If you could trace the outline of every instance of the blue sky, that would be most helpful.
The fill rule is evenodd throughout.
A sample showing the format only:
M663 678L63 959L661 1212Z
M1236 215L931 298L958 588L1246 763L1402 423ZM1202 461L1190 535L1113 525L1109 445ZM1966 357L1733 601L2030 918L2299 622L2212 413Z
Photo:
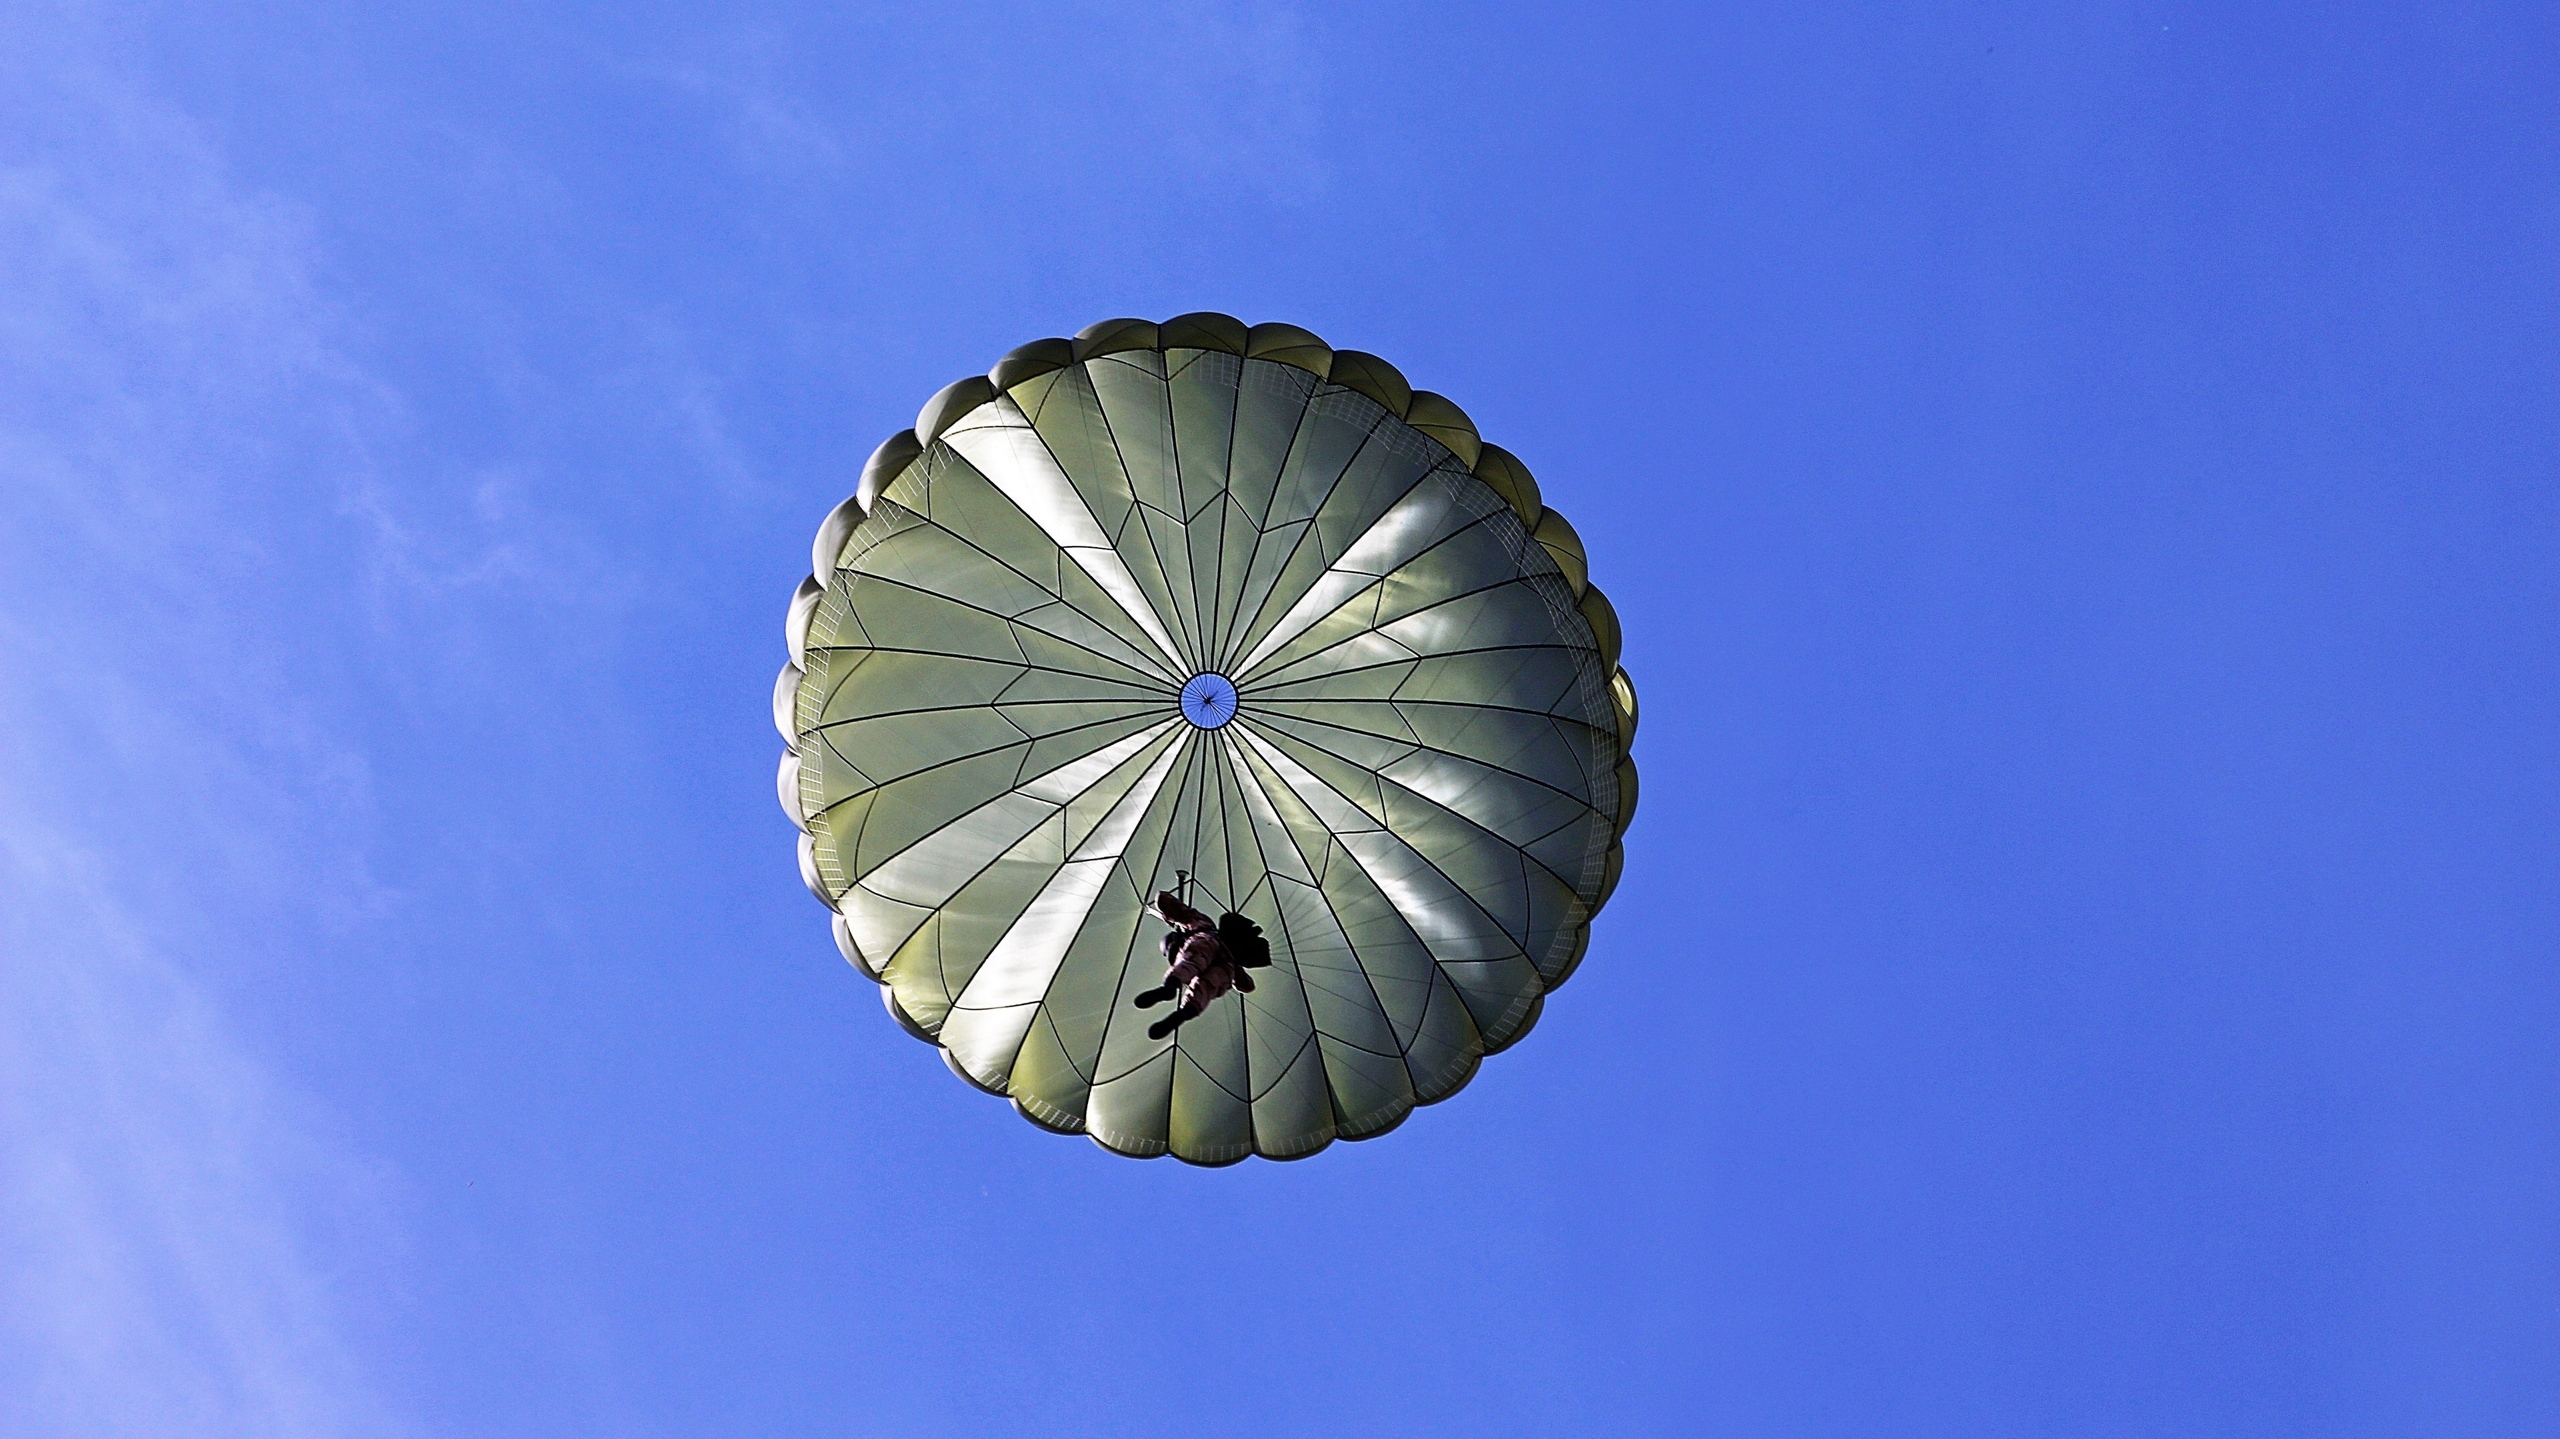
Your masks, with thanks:
M2553 15L2535 6L1286 7L784 6L96 6L29 0L0 21L0 1429L49 1435L2522 1435L2560 1424L2560 484L2560 155ZM811 530L927 394L1030 337L1201 308L1291 322L1391 359L1525 459L1588 541L1644 696L1644 809L1590 959L1526 1043L1381 1142L1211 1173L1121 1160L1028 1127L900 1033L830 944L774 799L769 690Z

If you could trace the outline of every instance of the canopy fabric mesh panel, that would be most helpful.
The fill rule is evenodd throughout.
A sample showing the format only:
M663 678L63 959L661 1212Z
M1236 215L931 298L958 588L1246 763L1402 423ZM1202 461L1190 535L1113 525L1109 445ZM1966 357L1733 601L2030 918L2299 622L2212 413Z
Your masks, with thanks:
M1576 539L1514 458L1481 442L1455 404L1408 388L1392 367L1290 328L1191 315L1162 325L1119 320L1014 352L987 378L951 386L875 457L860 490L825 526L788 625L793 658L776 691L783 805L801 827L803 877L834 912L837 941L908 1030L941 1045L952 1068L1052 1130L1086 1133L1114 1152L1211 1164L1299 1155L1382 1132L1467 1083L1482 1057L1518 1040L1577 963L1616 875L1633 797L1634 690L1616 664L1617 627ZM1275 962L1161 1041L1132 997L1160 981L1162 924L1145 907L1180 871L1201 909L1241 911L1267 931Z

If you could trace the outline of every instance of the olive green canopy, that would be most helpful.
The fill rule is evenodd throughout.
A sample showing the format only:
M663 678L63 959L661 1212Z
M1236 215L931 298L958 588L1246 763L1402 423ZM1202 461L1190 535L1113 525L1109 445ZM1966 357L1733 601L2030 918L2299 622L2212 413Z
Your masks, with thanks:
M1374 356L1332 349L1304 330L1203 314L1160 324L1121 319L1015 350L985 376L949 386L877 454L822 532L787 626L792 658L776 690L783 804L800 827L803 878L834 913L837 942L909 1031L941 1045L952 1068L1052 1130L1087 1133L1112 1151L1208 1164L1297 1156L1383 1131L1467 1083L1482 1056L1517 1041L1577 963L1620 867L1619 839L1634 808L1634 692L1617 664L1618 626L1575 537L1516 458L1481 441L1464 413ZM1167 1038L1154 1040L1132 998L1161 979L1160 923L1144 906L1184 871L1199 908L1241 911L1269 933L1275 963Z

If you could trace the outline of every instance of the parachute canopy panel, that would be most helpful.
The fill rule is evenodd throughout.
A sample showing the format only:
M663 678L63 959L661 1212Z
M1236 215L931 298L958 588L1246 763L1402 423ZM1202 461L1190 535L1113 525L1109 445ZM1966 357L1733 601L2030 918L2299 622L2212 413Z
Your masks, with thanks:
M1334 1140L1376 1136L1467 1083L1481 1058L1519 1038L1576 964L1620 864L1618 842L1633 801L1634 690L1615 663L1617 625L1576 537L1511 454L1481 442L1454 402L1413 390L1387 362L1284 327L1195 314L1161 324L1121 319L1014 350L988 376L946 387L878 455L818 536L819 571L790 610L791 664L776 694L786 807L801 827L803 877L835 914L837 940L909 1030L943 1047L953 1068L1042 1124L1129 1154L1214 1164L1309 1155ZM1274 960L1258 981L1157 1040L1132 1002L1163 975L1150 899L1181 875L1195 904L1245 914L1268 934Z

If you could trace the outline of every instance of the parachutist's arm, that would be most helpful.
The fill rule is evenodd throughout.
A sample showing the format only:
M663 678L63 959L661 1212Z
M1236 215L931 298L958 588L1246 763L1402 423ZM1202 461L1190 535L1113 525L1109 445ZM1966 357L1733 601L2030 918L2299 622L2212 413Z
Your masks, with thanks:
M1155 896L1155 911L1168 923L1186 929L1205 929L1211 927L1211 922L1206 915L1186 904L1168 890Z

